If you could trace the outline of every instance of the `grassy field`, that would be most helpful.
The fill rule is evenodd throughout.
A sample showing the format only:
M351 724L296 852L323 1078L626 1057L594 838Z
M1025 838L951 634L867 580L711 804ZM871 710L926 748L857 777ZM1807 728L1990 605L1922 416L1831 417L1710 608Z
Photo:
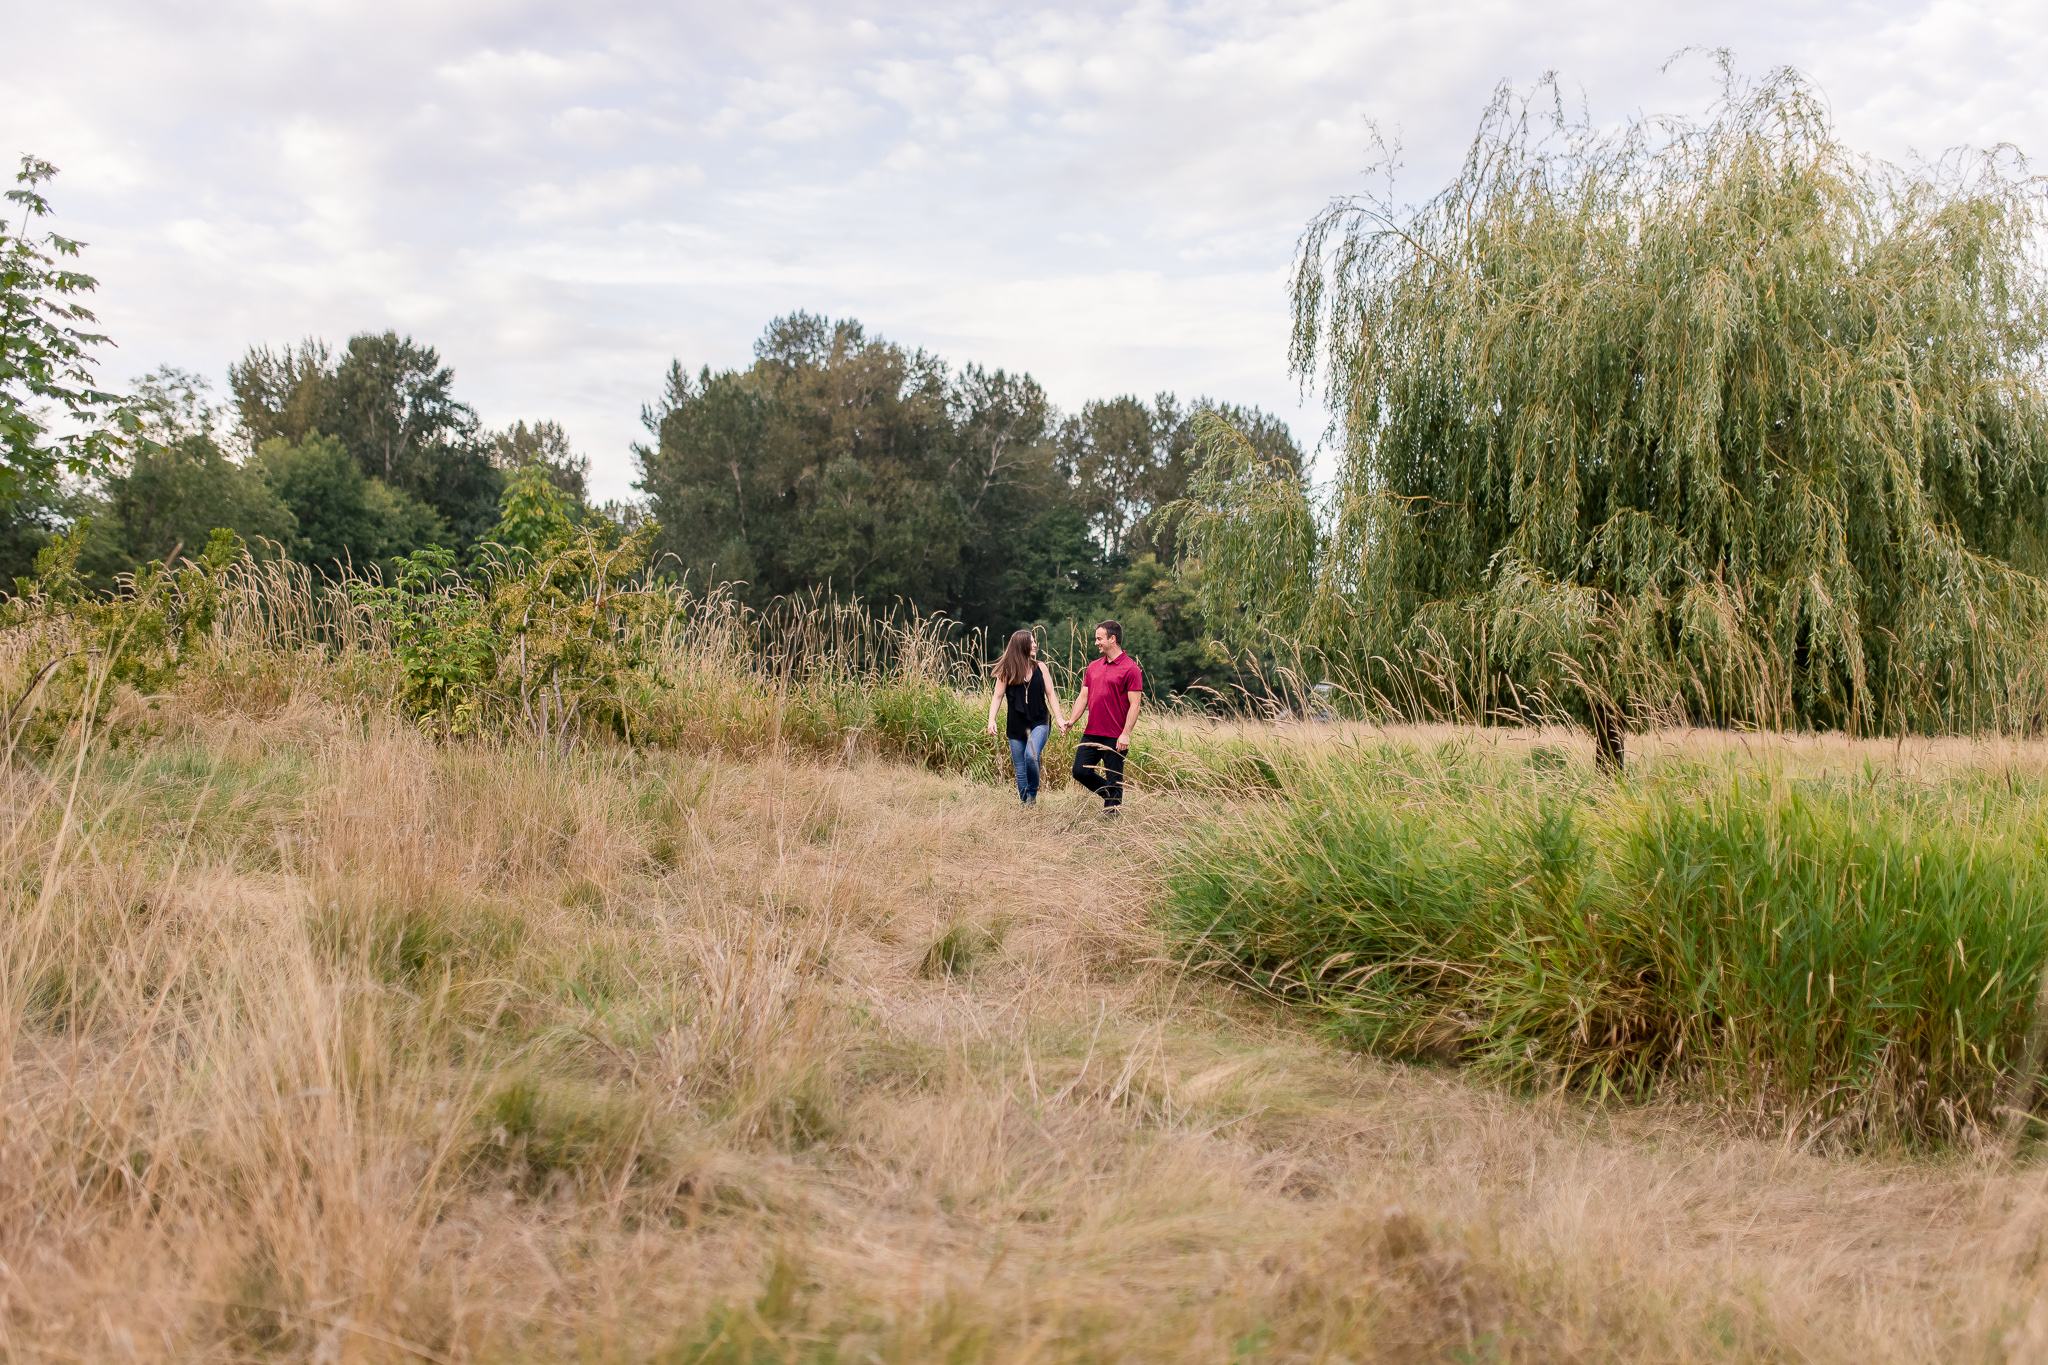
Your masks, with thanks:
M1688 1098L1608 1105L1362 1055L1309 1012L1189 968L1168 922L1192 831L1285 818L1272 798L1141 790L1121 826L1104 826L1072 790L1027 813L998 782L867 755L436 743L309 668L222 670L116 712L134 723L120 746L16 756L6 772L8 922L0 1221L0 1352L7 1360L1154 1361L1217 1360L2006 1360L2048 1352L2040 1253L2048 1206L2042 1174L1965 1145L1940 1156L1831 1147L1798 1124ZM1566 777L1587 761L1558 738L1317 732L1236 738L1352 757L1393 747L1432 781L1446 741ZM1939 783L2003 772L1984 752L1889 751L1887 771ZM1792 748L1781 774L1840 769L1832 752ZM1694 740L1669 761L1713 767Z
M1671 733L1640 738L1619 782L1570 733L1150 719L1124 820L1106 825L1058 773L1040 809L1020 810L963 665L934 633L817 610L765 626L710 603L668 613L637 643L584 609L582 672L532 673L527 635L499 635L494 666L428 704L406 662L476 659L274 581L224 591L192 576L171 608L47 610L0 636L11 741L0 774L7 931L0 983L0 1360L772 1362L2029 1360L2048 1358L2048 1174L2003 1132L2044 949L2039 904L2048 747ZM457 588L428 602L458 644L479 637Z

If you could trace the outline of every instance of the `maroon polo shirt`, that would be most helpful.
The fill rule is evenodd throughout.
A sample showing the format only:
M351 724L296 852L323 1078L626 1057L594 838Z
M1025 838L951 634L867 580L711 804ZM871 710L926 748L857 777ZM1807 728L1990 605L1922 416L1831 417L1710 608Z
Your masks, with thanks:
M1124 652L1113 662L1099 658L1091 662L1085 670L1083 683L1088 704L1087 734L1114 737L1122 733L1129 719L1129 692L1143 690L1144 683L1141 668L1128 652Z

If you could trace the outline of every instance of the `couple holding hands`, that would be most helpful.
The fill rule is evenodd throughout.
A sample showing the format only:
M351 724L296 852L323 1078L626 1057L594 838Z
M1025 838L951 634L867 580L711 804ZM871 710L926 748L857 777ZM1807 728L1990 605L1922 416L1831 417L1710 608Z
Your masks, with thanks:
M1036 638L1029 629L1014 632L996 668L989 709L988 734L995 735L997 707L1007 704L1007 732L1020 798L1025 805L1036 804L1043 752L1053 722L1065 732L1079 726L1082 737L1077 745L1072 774L1076 782L1102 797L1105 815L1116 815L1121 805L1125 758L1140 710L1143 676L1138 663L1121 648L1121 624L1110 619L1095 626L1094 642L1101 657L1087 665L1073 717L1065 718L1047 665L1038 659Z

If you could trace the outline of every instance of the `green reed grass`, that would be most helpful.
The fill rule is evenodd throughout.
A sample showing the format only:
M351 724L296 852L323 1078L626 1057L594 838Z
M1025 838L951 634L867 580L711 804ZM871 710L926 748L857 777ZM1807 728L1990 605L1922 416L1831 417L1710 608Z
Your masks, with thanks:
M1433 754L1371 750L1294 778L1288 798L1210 826L1181 849L1171 866L1168 914L1185 943L1271 989L1313 1003L1342 1035L1392 1055L1462 1059L1519 1082L1639 1097L1672 1085L1843 1132L1947 1137L1988 1124L2012 1085L2048 947L2048 821L2037 814L2040 792L1980 775L1924 785L1873 776L1792 782L1765 772L1702 768L1650 772L1617 786L1452 749Z

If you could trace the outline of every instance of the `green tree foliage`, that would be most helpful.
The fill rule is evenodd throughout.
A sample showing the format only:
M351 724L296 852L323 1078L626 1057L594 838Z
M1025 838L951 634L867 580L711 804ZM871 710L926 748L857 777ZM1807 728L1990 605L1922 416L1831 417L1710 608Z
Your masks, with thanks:
M1180 495L1189 474L1194 414L1219 408L1207 399L1185 410L1172 395L1092 402L1064 421L1032 378L970 364L959 368L867 335L859 323L798 314L771 323L748 370L690 374L673 365L662 402L642 414L656 443L637 448L644 490L664 529L658 547L674 572L700 585L744 581L754 603L815 588L886 601L896 597L998 635L1021 626L1106 615L1130 566L1174 546L1174 527L1158 513ZM1302 457L1283 424L1254 409L1227 409L1251 436L1298 471ZM1193 679L1200 670L1174 668L1160 676Z
M2048 590L2040 578L2048 429L2041 375L2048 311L2039 190L2010 152L1962 155L1910 171L1870 162L1841 145L1818 96L1793 72L1749 86L1732 77L1706 120L1640 119L1608 132L1503 94L1489 110L1461 172L1439 195L1412 211L1379 199L1339 201L1309 225L1296 273L1294 363L1324 376L1346 437L1326 525L1305 534L1298 497L1222 441L1191 539L1215 593L1245 605L1299 623L1305 637L1369 673L1380 658L1418 698L1471 715L1524 707L1532 694L1579 694L1604 732L1619 724L1618 710L1712 721L1889 729L2039 723ZM1241 532L1259 519L1292 531L1255 553Z
M1311 611L1320 603L1318 571L1322 568L1323 530L1300 462L1271 457L1221 408L1197 414L1192 425L1196 455L1184 498L1167 510L1181 525L1179 575L1196 585L1198 610L1219 643L1233 653L1284 640L1329 645L1337 634L1324 619L1310 632Z
M18 227L0 213L0 508L51 485L60 471L83 476L105 470L138 424L118 395L95 387L93 348L110 342L104 335L85 329L96 319L80 298L96 288L96 279L63 264L79 255L82 244L53 232L35 234L36 221L52 211L38 187L58 174L54 165L26 155L5 200L22 213ZM53 434L38 409L55 409L74 430Z
M1107 565L1061 465L1054 430L1056 415L1042 388L1031 377L969 364L951 381L949 401L954 441L953 476L966 533L946 605L954 617L999 635L1028 623L1085 614L1104 590Z
M574 504L580 506L587 503L589 458L575 453L565 430L557 423L550 421L535 422L531 427L522 420L491 438L492 462L509 476L516 471L537 467L543 469L552 485Z
M323 342L310 338L294 348L255 347L230 369L230 383L243 426L253 446L278 438L296 447L318 432L338 439L364 475L431 507L446 525L445 535L457 546L470 546L496 524L503 476L493 458L497 442L483 435L473 409L453 397L454 374L432 348L390 331L353 336L338 356Z
M292 545L297 535L297 520L266 480L260 465L232 460L216 438L217 413L205 399L205 379L165 366L137 382L134 402L150 440L137 448L124 467L104 479L96 495L80 500L91 527L78 560L79 570L94 586L109 588L116 576L147 563L197 555L216 529L226 529L264 554L267 546Z
M338 438L314 433L297 445L275 436L257 449L256 460L269 487L295 520L295 530L287 545L289 556L333 576L349 567L387 562L446 540L446 528L433 508L377 479L366 477Z
M95 515L83 562L92 580L104 586L114 575L153 560L169 560L205 546L213 529L227 528L262 551L264 540L283 547L297 543L298 519L265 480L262 469L233 462L210 437L194 433L172 443L136 453L125 470L105 480L101 515Z
M1236 679L1229 654L1214 645L1211 626L1200 608L1200 573L1180 574L1149 553L1130 565L1113 586L1113 594L1103 614L1118 620L1125 629L1124 647L1142 662L1149 695L1159 699L1206 690L1207 694L1224 695Z
M242 428L253 447L276 438L295 444L316 431L333 428L338 420L332 388L334 363L330 346L310 336L296 346L273 351L269 346L252 347L242 360L229 367L229 383Z
M97 387L93 349L111 342L89 327L96 319L81 297L96 289L96 279L65 264L79 256L82 244L54 232L36 232L37 221L52 212L40 188L58 173L50 163L26 155L4 200L21 214L18 225L0 212L0 575L10 580L25 573L75 512L61 476L88 477L107 471L138 435L139 421L118 395ZM47 419L54 412L68 431L52 431Z
M1180 513L1176 505L1185 498L1194 467L1198 428L1205 414L1218 414L1231 423L1262 461L1278 462L1300 474L1305 458L1284 422L1262 411L1202 398L1184 409L1172 393L1160 393L1149 407L1133 395L1088 403L1059 427L1060 464L1099 541L1111 552L1134 562L1150 555L1169 565L1177 556Z
M488 550L480 573L457 574L453 553L429 548L396 561L389 585L353 583L355 601L389 626L403 683L401 698L418 719L450 734L505 730L566 743L580 726L594 725L632 739L634 698L646 691L660 622L668 617L671 599L642 581L654 525L621 535L611 523L601 522L552 536L538 552L502 557ZM543 480L530 473L531 484L559 497Z
M82 521L39 553L33 575L18 582L16 594L0 603L0 623L24 648L31 681L8 713L7 746L21 740L45 746L83 719L89 726L102 720L123 688L149 694L167 688L201 651L219 610L229 572L246 557L242 543L228 530L217 530L174 567L151 562L125 577L117 592L95 592L78 568L90 527ZM32 699L41 704L23 712Z
M538 552L551 542L568 539L578 522L579 505L560 489L547 466L537 462L516 470L509 478L501 500L502 514L489 539L506 547Z
M663 529L659 546L682 574L698 582L744 581L757 601L818 587L883 601L900 598L929 611L947 607L960 582L964 557L987 552L996 515L1027 513L1044 502L1032 487L1054 479L1051 453L1043 448L1046 408L1042 392L1029 379L971 368L955 382L940 359L867 336L860 324L798 313L769 324L749 370L691 376L673 366L662 403L644 415L657 444L638 448L643 488Z
M1172 395L1162 394L1152 408L1133 396L1086 402L1079 413L1062 422L1058 440L1061 466L1098 542L1113 555L1129 555L1142 542L1145 519L1155 505L1170 462L1170 439L1180 415Z

